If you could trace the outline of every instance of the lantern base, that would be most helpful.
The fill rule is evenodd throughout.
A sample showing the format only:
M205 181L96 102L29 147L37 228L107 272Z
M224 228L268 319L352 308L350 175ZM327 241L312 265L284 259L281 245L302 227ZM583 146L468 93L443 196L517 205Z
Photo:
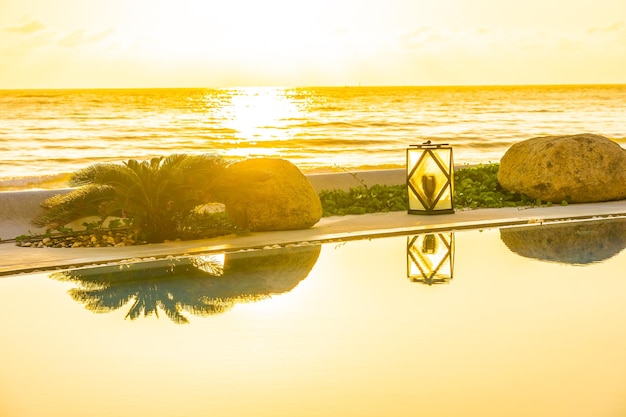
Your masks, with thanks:
M406 213L413 215L417 214L420 215L429 215L450 214L454 214L456 210L452 209L434 210L427 211L429 210L415 210L409 209Z

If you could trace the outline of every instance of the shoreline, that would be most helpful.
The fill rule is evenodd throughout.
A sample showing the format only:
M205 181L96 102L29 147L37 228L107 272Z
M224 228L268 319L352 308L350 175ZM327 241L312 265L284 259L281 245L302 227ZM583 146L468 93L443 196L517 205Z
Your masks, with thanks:
M67 185L71 172L55 174L25 177L4 178L0 178L0 194L11 192L64 190L71 188ZM395 171L405 171L405 164L383 164L381 165L362 165L348 168L336 166L324 166L308 168L304 168L298 167L302 173L308 177L314 177L324 175L335 175L355 177L361 178L363 176L369 177L376 174L368 174L371 173ZM456 170L468 167L493 164L498 162L489 161L491 162L455 164L454 169ZM355 185L359 185L359 181L355 181Z
M0 178L0 193L7 192L33 191L60 190L70 188L67 184L72 172L56 173L56 174ZM347 168L336 166L323 166L307 168L298 167L305 176L313 176L323 174L346 174L353 175L356 173L376 171L399 170L403 170L405 165L399 164L384 164L380 165L363 165Z
M44 200L57 194L69 193L73 188L65 187L50 189L37 189L6 191L0 191L0 242L15 239L15 237L27 234L43 234L47 229L36 227L30 224L30 220L40 211L40 205ZM337 189L347 191L351 188L363 185L371 186L376 184L385 185L397 185L405 183L405 168L400 169L370 170L347 172L334 172L305 174L316 191Z

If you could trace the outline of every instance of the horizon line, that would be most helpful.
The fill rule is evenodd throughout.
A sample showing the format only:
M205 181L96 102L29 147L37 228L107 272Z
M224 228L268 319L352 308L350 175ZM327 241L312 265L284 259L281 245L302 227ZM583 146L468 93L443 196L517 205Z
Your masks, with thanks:
M0 88L0 91L64 91L87 90L178 90L192 89L199 90L201 89L212 90L245 89L290 89L313 88L461 88L528 87L574 87L597 86L626 86L626 82L616 83L536 83L514 84L430 84L416 85L403 84L395 85L391 84L387 85L369 85L355 84L333 85L303 85L297 86L275 85L241 85L214 87L202 86L155 87L48 87Z

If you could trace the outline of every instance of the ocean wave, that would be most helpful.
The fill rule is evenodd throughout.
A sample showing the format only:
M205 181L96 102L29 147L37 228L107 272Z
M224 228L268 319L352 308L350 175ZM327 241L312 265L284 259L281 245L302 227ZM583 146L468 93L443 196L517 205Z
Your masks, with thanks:
M296 128L335 128L339 127L341 128L345 127L350 128L360 127L364 125L361 123L340 122L336 121L330 122L321 122L308 121L291 125L291 127Z
M626 105L623 99L626 90L624 86L427 87L315 87L275 90L276 95L260 96L252 89L168 89L0 91L3 104L0 117L0 189L51 188L63 183L65 174L45 175L60 172L70 172L93 163L115 162L188 152L216 152L228 158L266 156L291 158L296 165L310 167L340 164L347 166L366 164L373 166L402 162L404 149L415 142L449 143L455 150L455 161L460 163L496 160L514 143L537 136L589 132L597 132L626 147Z

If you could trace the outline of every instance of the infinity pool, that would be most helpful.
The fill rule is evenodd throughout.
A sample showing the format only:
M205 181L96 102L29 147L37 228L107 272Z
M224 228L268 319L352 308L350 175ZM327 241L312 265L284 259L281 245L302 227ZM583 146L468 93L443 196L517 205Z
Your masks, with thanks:
M3 359L0 375L0 417L169 416L551 416L626 416L626 272L626 219L618 219L402 236L192 257L0 278L0 354Z

